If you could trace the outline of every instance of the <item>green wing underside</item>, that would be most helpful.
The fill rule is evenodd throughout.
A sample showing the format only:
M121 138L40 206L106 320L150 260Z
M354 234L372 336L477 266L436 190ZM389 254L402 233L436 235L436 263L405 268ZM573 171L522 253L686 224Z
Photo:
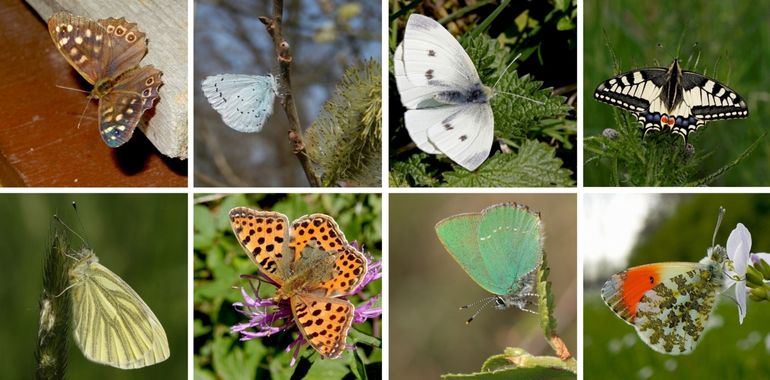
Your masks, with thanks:
M536 269L542 260L542 242L539 215L518 207L497 207L493 206L485 210L478 232L479 242L479 248L485 265L490 274L489 283L481 286L496 294L504 294L515 293L518 289L512 288L520 278Z
M89 360L123 369L144 367L165 360L170 355L165 331L155 315L134 290L119 277L101 264L91 263L88 270L73 289L73 329L75 340L81 350Z
M436 227L437 234L446 249L471 278L490 293L504 295L516 292L515 285L518 279L536 268L542 260L542 243L539 216L519 206L508 204L490 206L480 214L463 214L448 218L438 223Z

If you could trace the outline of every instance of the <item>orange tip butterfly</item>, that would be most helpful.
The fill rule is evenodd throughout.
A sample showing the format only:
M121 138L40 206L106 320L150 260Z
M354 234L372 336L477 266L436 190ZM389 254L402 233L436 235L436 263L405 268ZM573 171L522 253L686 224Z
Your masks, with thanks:
M694 350L717 303L717 295L723 290L725 277L723 270L727 260L726 249L713 243L725 210L721 207L711 246L707 251L707 255L699 262L672 262L648 264L634 267L613 275L603 286L601 295L603 300L616 315L635 328L641 340L654 350L660 353L674 355L689 354Z

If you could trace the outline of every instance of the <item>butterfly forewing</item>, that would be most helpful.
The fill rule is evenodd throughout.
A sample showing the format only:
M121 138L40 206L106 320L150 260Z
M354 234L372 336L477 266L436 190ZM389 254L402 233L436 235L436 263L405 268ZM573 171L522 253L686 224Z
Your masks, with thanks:
M117 19L112 18L96 20L107 33L111 49L104 54L107 63L108 73L122 73L137 66L146 53L147 49L145 33L139 31L136 23L129 23L123 18Z
M276 212L260 211L242 207L238 207L231 210L229 214L232 228L240 244L246 251L249 257L260 269L263 273L279 285L283 284L287 274L288 263L292 260L293 256L288 248L289 228L289 223L286 216Z
M412 14L408 20L402 44L403 48L403 63L405 67L408 80L413 84L419 86L430 85L455 89L466 89L480 82L476 69L466 52L451 34L440 24L431 18L417 14Z
M100 130L102 138L109 147L117 147L128 141L132 136L144 112L153 107L154 102L159 97L158 90L162 83L161 78L162 72L150 65L131 70L119 77L109 93L101 97L99 104Z
M110 37L101 25L94 21L86 18L75 16L66 12L58 12L48 19L49 32L56 46L65 58L89 83L94 84L109 73L109 67L104 62L109 46Z
M167 338L164 329L152 311L141 298L125 281L95 260L95 256L90 252L70 270L73 295L72 300L74 338L78 346L87 358L95 362L125 369L145 367L166 360L170 354Z

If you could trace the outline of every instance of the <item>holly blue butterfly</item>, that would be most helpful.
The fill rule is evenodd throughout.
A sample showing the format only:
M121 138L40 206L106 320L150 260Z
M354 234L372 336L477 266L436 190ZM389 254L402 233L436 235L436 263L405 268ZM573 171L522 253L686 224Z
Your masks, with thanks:
M482 84L476 68L468 55L456 39L440 24L431 18L413 13L407 21L403 40L397 47L394 54L394 72L402 103L407 110L404 117L408 133L419 149L430 154L445 154L453 161L470 171L477 169L489 156L494 136L494 116L489 102L495 90Z
M225 124L236 131L245 132L259 132L273 111L274 101L278 93L278 85L273 75L264 76L229 74L222 74L208 77L202 82L202 89L212 107L220 113Z

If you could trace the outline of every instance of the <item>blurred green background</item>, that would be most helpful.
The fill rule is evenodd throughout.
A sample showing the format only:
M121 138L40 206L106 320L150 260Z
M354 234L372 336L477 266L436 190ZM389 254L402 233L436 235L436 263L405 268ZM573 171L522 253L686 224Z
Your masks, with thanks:
M42 290L43 260L48 248L50 227L55 213L77 232L88 239L100 262L127 282L142 298L158 317L167 334L171 355L167 361L141 369L123 370L87 361L71 339L67 376L72 379L96 378L111 379L137 378L172 379L187 378L187 196L183 194L136 195L132 194L24 194L1 194L0 199L0 232L0 254L5 264L0 267L0 276L4 281L5 286L0 287L0 301L4 328L0 329L0 378L9 379L33 378L35 369L34 349L36 344L39 315L38 301ZM76 201L84 230L80 226L71 206L71 201ZM69 240L72 248L79 249L84 244L72 235Z
M618 74L637 68L656 66L668 67L674 58L682 59L683 69L707 75L735 90L743 97L749 108L749 119L710 122L688 138L698 151L711 153L701 164L698 177L702 177L715 171L736 158L767 129L766 122L770 117L769 99L770 73L767 69L770 58L770 2L741 0L709 1L688 0L680 1L639 1L631 0L605 1L589 0L584 2L584 83L583 90L584 108L584 137L599 135L606 128L617 128L614 116L616 108L593 99L593 92L600 83ZM770 142L767 136L747 158L711 185L720 186L757 186L770 184ZM588 186L607 186L610 182L608 164L593 161L584 166L584 183ZM620 62L620 72L615 70L608 42ZM696 67L694 58L699 54L701 58ZM586 152L585 160L592 156Z
M522 347L534 355L555 355L545 340L537 315L514 309L499 311L492 308L484 311L469 325L464 324L476 309L458 310L460 306L474 302L490 295L472 280L467 275L445 250L436 236L434 226L439 220L459 213L478 212L491 205L504 202L514 202L527 205L534 211L540 211L545 229L545 249L550 267L558 332L573 355L577 355L576 336L577 269L576 242L576 196L572 194L533 195L523 194L390 194L389 262L391 267L389 287L390 323L389 376L394 379L434 379L445 373L465 373L478 371L486 358L503 352L505 347Z
M602 284L613 274L629 267L647 263L671 261L697 261L704 257L711 242L719 206L725 207L726 213L716 240L717 244L724 246L730 233L738 223L743 223L752 234L752 252L770 252L770 237L766 233L770 228L770 194L712 194L690 195L663 194L652 208L643 228L629 256L627 265L615 268L600 264L591 269L599 274L594 278L586 277L584 295L584 373L586 379L618 378L619 373L628 378L727 379L761 378L770 371L770 336L766 318L770 313L770 304L748 301L748 315L741 326L738 322L738 308L732 300L735 291L729 290L722 295L716 311L709 321L709 328L692 354L684 356L670 356L656 353L639 340L634 328L617 317L601 300L600 291ZM585 236L586 246L604 236ZM605 194L585 194L586 198L607 199ZM594 254L590 248L585 251L587 256ZM602 217L623 217L623 215L606 215ZM588 207L585 212L592 213Z
M356 355L365 365L366 375L374 379L382 377L382 349L363 343L357 343L355 356L347 349L338 360L324 360L308 345L303 346L298 363L293 367L289 366L292 353L283 351L297 337L298 331L293 329L262 339L241 342L238 335L230 332L230 326L246 322L246 318L232 307L233 302L243 302L239 287L249 288L249 281L238 278L242 274L256 274L257 268L244 253L231 229L228 214L233 207L241 206L284 213L291 221L308 214L322 213L332 216L338 224L349 242L357 241L376 260L380 260L382 247L381 220L381 198L379 194L286 194L210 195L198 194L195 199L194 212L194 340L194 366L196 379L247 379L262 378L287 379L291 378L330 379L350 378L356 366ZM376 319L352 326L347 343L352 344L363 335L381 337L381 319ZM381 293L381 279L369 284L363 293L368 298ZM263 283L259 290L262 298L273 295L275 287ZM355 306L365 302L358 295L349 299Z

